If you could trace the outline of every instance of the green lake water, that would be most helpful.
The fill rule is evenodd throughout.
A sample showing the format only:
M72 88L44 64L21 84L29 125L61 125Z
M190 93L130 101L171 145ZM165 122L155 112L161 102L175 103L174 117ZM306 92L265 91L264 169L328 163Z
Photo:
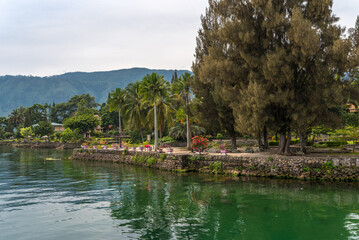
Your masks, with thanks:
M63 240L98 239L242 239L250 240L289 239L359 239L359 183L346 184L342 183L308 182L254 178L235 178L211 175L189 174L184 175L131 166L67 160L72 151L16 149L0 146L0 240L28 240L59 239ZM46 157L61 160L45 160Z

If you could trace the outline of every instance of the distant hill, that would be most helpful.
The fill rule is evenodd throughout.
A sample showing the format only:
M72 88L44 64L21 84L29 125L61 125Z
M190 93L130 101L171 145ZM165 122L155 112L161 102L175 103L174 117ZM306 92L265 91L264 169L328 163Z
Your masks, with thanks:
M175 70L155 70L143 68L131 68L111 71L95 72L75 72L46 77L20 76L0 76L0 116L6 116L14 109L21 105L25 107L31 106L35 103L59 103L68 101L72 96L80 94L88 93L93 96L95 96L96 102L101 103L106 101L109 92L119 87L124 88L130 83L141 79L146 75L153 72L163 75L166 80L170 81ZM178 77L189 70L177 70Z

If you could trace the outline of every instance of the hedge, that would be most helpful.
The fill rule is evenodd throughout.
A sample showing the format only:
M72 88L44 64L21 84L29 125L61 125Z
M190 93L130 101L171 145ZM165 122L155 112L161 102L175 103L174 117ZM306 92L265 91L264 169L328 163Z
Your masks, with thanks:
M268 142L269 146L278 146L279 145L279 141L270 141ZM298 139L294 139L296 140L291 140L291 145L293 145L298 143L301 141Z
M329 147L337 147L347 144L346 142L338 141L327 141L323 142L320 142L317 144L321 145L325 144Z

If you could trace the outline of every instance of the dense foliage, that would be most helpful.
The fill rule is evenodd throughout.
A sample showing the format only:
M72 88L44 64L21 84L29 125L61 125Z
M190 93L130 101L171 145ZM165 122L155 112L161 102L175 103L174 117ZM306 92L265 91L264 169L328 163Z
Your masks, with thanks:
M220 114L227 114L229 120L234 118L236 129L243 133L248 133L257 136L261 148L261 135L267 141L267 131L271 130L280 134L279 154L290 154L289 146L293 130L302 135L306 134L308 128L317 124L326 124L337 121L338 116L330 111L332 107L346 103L351 84L341 78L352 68L358 66L357 48L351 37L343 38L344 30L337 23L338 19L332 14L332 1L312 1L298 0L288 1L210 0L206 15L202 17L202 28L199 32L196 51L196 57L193 68L196 77L193 85L195 94L203 99L203 105L209 98L211 105L207 107L217 113L218 121L224 123ZM358 29L353 31L352 36Z
M359 124L359 111L347 109L350 104L359 105L359 17L355 28L349 30L347 36L343 27L337 25L338 19L332 12L332 1L322 0L315 1L301 0L279 1L253 0L209 0L209 5L202 19L202 26L198 33L195 57L192 68L194 76L187 72L174 72L170 83L164 79L170 79L167 72L152 71L137 78L141 80L110 90L106 81L102 81L103 73L96 73L97 84L86 82L93 89L86 94L72 96L69 101L56 104L35 104L28 108L20 106L13 110L7 118L0 118L0 136L22 136L20 129L41 123L44 131L35 130L36 135L42 136L50 121L64 124L67 129L59 136L63 139L73 139L82 134L102 135L95 130L99 124L108 135L129 134L132 142L144 142L146 135L153 139L156 149L161 142L177 139L187 140L187 146L196 149L205 148L201 145L208 140L199 137L191 138L192 135L209 134L217 135L219 140L225 137L231 138L231 147L237 149L237 136L242 135L246 140L251 136L257 138L259 149L265 149L272 145L278 145L277 154L290 154L290 145L299 143L304 154L308 141L312 144L323 135L333 135L339 143L349 140L356 144ZM94 99L100 93L99 101L103 102L105 93L108 100L100 106ZM80 83L84 78L83 73L76 73ZM268 143L268 135L272 135L274 141ZM291 139L295 133L296 139Z
M40 136L49 136L53 134L54 132L54 128L49 121L40 121L37 126L34 127L34 131L35 135Z
M71 129L77 130L79 133L84 134L95 129L99 124L100 126L100 122L98 118L92 114L78 114L74 116L65 120L64 122L64 126Z

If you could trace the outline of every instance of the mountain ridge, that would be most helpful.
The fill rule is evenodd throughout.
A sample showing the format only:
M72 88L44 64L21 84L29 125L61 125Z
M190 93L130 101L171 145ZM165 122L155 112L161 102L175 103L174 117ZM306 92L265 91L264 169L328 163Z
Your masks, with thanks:
M96 101L100 103L105 102L110 91L120 87L125 88L129 83L141 80L144 76L153 72L163 75L166 80L170 81L173 74L176 71L178 76L186 72L191 72L187 70L175 70L153 69L135 67L130 68L106 71L84 72L70 72L57 75L38 77L40 76L8 75L0 76L0 116L6 116L14 109L20 106L28 107L36 103L44 104L47 103L56 103L65 102L75 95L88 93L95 97Z

